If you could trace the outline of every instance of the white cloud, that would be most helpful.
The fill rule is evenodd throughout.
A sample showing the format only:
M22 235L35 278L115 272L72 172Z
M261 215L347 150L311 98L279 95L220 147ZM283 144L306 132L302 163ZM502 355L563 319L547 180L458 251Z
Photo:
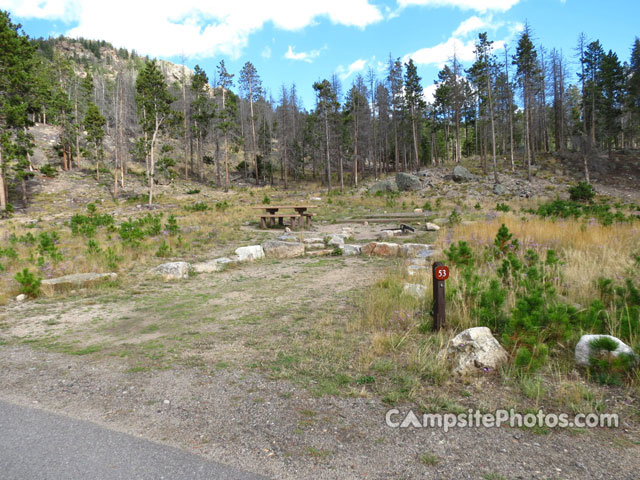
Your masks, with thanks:
M443 66L456 54L458 60L462 62L469 62L474 60L475 56L473 52L475 48L475 40L470 40L466 42L454 37L450 37L447 41L434 46L420 49L410 54L405 55L403 59L406 62L411 57L417 65L434 65L439 67Z
M450 7L454 7L466 10L474 10L483 13L487 11L506 11L510 9L521 0L398 0L399 7L415 6Z
M484 19L477 16L473 16L463 21L453 33L453 36L460 37L460 36L464 37L465 36L472 32L479 31L488 27L493 29L496 27L491 24L491 17Z
M312 63L313 59L314 59L320 55L322 50L318 49L312 50L308 52L294 52L295 46L289 45L288 49L284 56L285 58L296 61L303 61L308 63Z
M261 53L262 58L268 59L271 58L272 52L271 48L268 45L264 47Z
M271 22L277 28L290 31L302 29L317 22L319 18L326 17L334 24L362 28L383 19L381 11L368 0L326 0L322 2L301 2L297 0L273 0L267 1L229 0L166 0L146 1L112 0L106 3L102 0L0 0L0 8L7 9L17 17L61 20L78 25L65 33L70 36L106 40L118 47L127 47L152 56L172 56L182 54L192 57L212 56L222 54L237 58L247 45L251 34L260 30L267 23Z
M439 85L434 83L434 84L429 85L423 89L423 97L426 103L433 103L438 86Z
M351 64L346 68L341 65L336 68L336 72L342 81L348 79L352 75L363 70L367 64L367 60L362 59L358 59Z

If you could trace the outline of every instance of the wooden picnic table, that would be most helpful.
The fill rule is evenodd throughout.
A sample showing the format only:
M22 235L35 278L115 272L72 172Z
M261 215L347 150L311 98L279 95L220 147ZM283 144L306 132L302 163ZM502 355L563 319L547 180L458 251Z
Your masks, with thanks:
M266 211L268 213L260 215L261 224L261 228L267 228L267 219L269 222L269 226L274 226L277 218L280 225L284 225L284 218L290 218L292 229L299 225L302 226L305 222L307 226L311 226L311 217L315 214L311 213L306 213L308 209L317 208L317 205L263 205L261 206L253 206L252 208ZM295 210L296 214L283 214L279 211L289 209Z

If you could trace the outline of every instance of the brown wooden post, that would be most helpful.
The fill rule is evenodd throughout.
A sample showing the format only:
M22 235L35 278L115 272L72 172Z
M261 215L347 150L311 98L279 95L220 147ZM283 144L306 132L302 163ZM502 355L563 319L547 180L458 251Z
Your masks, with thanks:
M435 331L440 331L445 325L445 283L446 277L442 279L442 274L436 274L440 271L439 267L445 268L441 262L434 262L432 267L433 287L433 314L434 322L433 327Z

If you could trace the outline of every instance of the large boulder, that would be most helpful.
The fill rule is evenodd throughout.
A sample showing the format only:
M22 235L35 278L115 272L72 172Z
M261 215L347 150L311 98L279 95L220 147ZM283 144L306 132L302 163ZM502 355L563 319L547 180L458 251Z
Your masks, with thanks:
M193 265L193 270L197 273L211 273L223 271L228 266L232 264L236 263L236 261L230 258L226 257L221 257L223 258L218 258L205 262L198 263Z
M103 282L117 280L117 273L79 273L56 278L46 279L41 282L41 291L48 296L78 288L86 288Z
M151 275L161 276L164 281L168 281L184 279L188 278L190 272L192 268L190 264L186 262L170 262L158 266L151 270Z
M343 256L348 256L361 255L362 251L362 247L360 245L348 244L344 244L339 247L341 248L343 252Z
M424 244L407 243L400 245L399 250L399 255L402 257L407 257L411 258L416 257L423 251L430 251L431 248L430 245Z
M277 258L281 259L286 258L291 258L304 256L305 252L305 247L303 243L290 242L286 242L275 240L265 241L261 246L266 257L271 258Z
M398 190L398 187L396 183L393 179L389 179L378 182L369 188L369 193L374 194L381 192L393 192Z
M416 191L422 189L422 184L418 177L404 172L396 173L396 182L397 186L400 191Z
M369 256L394 257L398 255L399 245L394 243L378 242L372 242L362 247L362 253Z
M602 352L595 349L591 346L591 342L603 337L608 338L616 343L618 347L609 354L615 357L624 354L635 356L633 350L627 345L619 339L613 336L607 335L596 335L590 334L588 335L583 335L575 346L575 359L576 363L582 366L590 366L590 357L597 356Z
M244 262L257 260L265 257L265 253L262 246L258 245L251 246L240 247L235 250L239 262Z
M339 246L344 245L345 241L349 238L350 235L345 233L340 233L342 234L334 234L330 235L325 238L327 245L332 246Z
M459 183L464 182L476 181L479 177L473 174L468 170L464 167L457 165L453 170L453 174L452 176L454 181Z
M475 327L466 330L454 337L449 344L447 350L447 356L452 362L454 366L454 372L459 375L466 376L494 371L508 361L508 355L506 351L493 336L489 328L485 327Z
M425 225L425 230L428 231L438 231L440 230L440 226L436 225L435 223L427 222Z
M300 236L293 233L286 233L276 238L280 241L291 242L299 242L300 240Z
M496 183L493 187L493 193L500 196L505 195L509 192L508 191L502 184Z

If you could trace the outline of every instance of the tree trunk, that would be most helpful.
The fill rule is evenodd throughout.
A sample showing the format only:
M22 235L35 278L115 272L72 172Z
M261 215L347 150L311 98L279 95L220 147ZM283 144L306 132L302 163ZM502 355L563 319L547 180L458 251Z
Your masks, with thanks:
M326 110L325 113L325 127L326 149L326 166L327 182L328 192L331 192L331 171L330 160L329 143L329 139L328 118Z
M3 157L3 153L1 145L0 148L0 212L6 212L7 208L8 201L7 194L6 181L4 172Z

